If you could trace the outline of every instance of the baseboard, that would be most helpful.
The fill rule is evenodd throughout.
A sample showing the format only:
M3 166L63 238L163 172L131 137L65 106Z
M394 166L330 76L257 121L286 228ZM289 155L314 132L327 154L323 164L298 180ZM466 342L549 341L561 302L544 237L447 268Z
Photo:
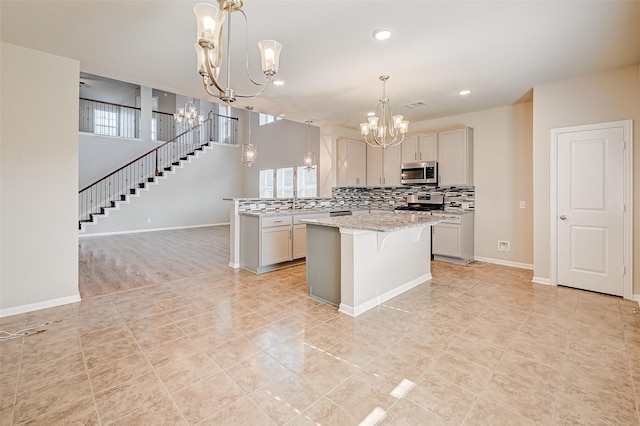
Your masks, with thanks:
M432 279L432 274L429 272L398 287L388 291L380 295L376 298L371 299L354 307L341 303L340 303L338 311L350 316L355 317L381 304L386 301L403 293L423 283Z
M536 277L534 275L531 282L533 283L545 285L551 285L550 279L546 278Z
M238 269L240 266L240 264L239 263L235 263L230 261L228 264L228 266L234 269Z
M533 265L524 263L508 261L497 259L481 257L475 256L473 260L486 262L499 265L519 268L524 269L533 270Z
M640 294L635 294L633 295L632 296L632 300L637 301L639 304L640 306Z
M0 318L24 313L43 309L55 307L72 303L80 302L81 300L79 293L72 296L65 297L24 305L8 308L0 309Z
M102 236L128 234L140 233L162 231L183 229L196 228L208 227L230 225L229 221L223 223L219 223L196 225L182 226L174 227L158 228L137 230L119 231L99 233L85 234L79 234L78 237L80 238Z

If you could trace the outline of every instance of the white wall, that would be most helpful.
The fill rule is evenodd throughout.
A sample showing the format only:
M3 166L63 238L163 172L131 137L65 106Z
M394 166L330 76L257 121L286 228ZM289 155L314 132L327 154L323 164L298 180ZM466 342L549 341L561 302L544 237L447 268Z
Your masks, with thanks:
M337 166L336 162L337 146L337 138L344 137L354 140L363 140L358 130L350 129L337 126L322 126L320 129L320 139L319 182L319 191L318 195L321 197L331 197L332 193L332 188L336 186L337 178Z
M230 223L228 205L222 198L237 198L242 196L241 169L238 147L215 144L212 148L198 154L197 158L192 158L190 163L186 163L173 174L168 174L166 179L160 178L158 185L150 185L148 191L143 191L139 197L132 197L129 204L120 204L119 210L110 210L108 218L98 219L97 225L87 225L86 234L116 233Z
M534 231L534 277L548 281L550 274L550 261L549 257L550 241L550 199L550 130L556 128L629 119L634 119L634 140L636 149L634 151L634 203L635 219L639 219L640 205L640 152L637 148L640 142L640 64L618 69L534 87L534 115L533 144L534 164ZM640 294L640 220L634 220L634 294Z
M259 113L251 113L251 128L252 132L251 141L258 149L258 156L255 164L250 167L243 166L243 178L244 182L243 197L259 197L259 170L303 165L303 157L307 150L308 130L308 125L284 119L275 121L259 127ZM311 143L311 148L318 158L319 148L320 129L312 124L309 131ZM248 126L247 121L248 111L240 111L240 131L242 135L240 144L247 140ZM240 163L240 153L238 152L237 162Z
M78 275L77 215L78 167L79 62L2 42L0 46L1 88L0 103L2 112L0 128L1 143L0 154L0 186L1 190L0 227L0 317L79 300Z
M426 121L411 123L410 128L412 134L440 130L453 127L466 126L474 128L474 182L476 191L475 230L475 256L528 267L533 264L533 237L532 124L533 104L530 102ZM503 252L497 250L497 240L510 241L510 252ZM526 209L519 209L519 201L524 201Z
M160 145L158 142L142 141L138 139L119 138L97 135L89 133L80 133L79 138L78 169L78 184L80 189L84 188L141 155L151 150Z

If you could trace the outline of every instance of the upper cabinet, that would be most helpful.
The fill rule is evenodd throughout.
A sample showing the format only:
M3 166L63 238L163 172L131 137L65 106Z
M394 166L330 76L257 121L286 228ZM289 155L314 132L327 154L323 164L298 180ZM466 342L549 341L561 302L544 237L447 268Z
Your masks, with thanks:
M401 177L401 145L390 147L384 149L367 145L367 186L378 186L382 185L389 186L399 186Z
M341 137L337 141L337 186L367 186L367 156L366 143Z
M439 132L438 136L439 186L473 186L473 129L469 128L460 128Z
M399 145L385 149L368 145L364 142L351 140L346 138L337 138L337 186L401 186L401 164L419 161L438 161L439 173L439 186L474 186L473 171L473 128L464 127L449 130L406 136L403 142Z
M402 163L407 163L419 161L437 161L438 157L437 142L437 133L430 133L428 134L424 134L409 136L406 137L401 145L402 147Z

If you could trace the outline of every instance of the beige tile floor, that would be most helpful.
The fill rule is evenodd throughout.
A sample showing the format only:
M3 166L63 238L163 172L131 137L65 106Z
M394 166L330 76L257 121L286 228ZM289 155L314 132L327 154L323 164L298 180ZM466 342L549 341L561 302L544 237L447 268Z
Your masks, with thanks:
M0 343L0 425L30 424L203 425L512 425L550 424L639 425L640 379L640 316L631 312L638 303L571 289L532 284L530 271L499 266L465 267L433 262L434 279L354 319L306 296L304 265L258 276L225 268L178 281L91 299L73 304L0 319L1 330L15 330L57 320L42 333Z

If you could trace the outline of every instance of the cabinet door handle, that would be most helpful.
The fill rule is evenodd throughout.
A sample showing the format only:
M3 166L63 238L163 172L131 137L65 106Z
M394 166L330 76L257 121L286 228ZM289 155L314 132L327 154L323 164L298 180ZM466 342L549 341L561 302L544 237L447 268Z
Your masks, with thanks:
M417 157L417 153L414 152L414 160L415 160L419 159Z
M276 220L276 221L273 222L275 223L281 223L284 221L280 220Z
M289 239L292 239L292 231L293 230L289 229Z

